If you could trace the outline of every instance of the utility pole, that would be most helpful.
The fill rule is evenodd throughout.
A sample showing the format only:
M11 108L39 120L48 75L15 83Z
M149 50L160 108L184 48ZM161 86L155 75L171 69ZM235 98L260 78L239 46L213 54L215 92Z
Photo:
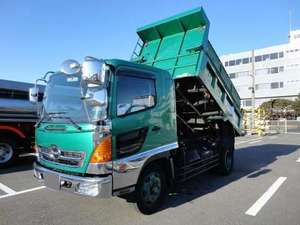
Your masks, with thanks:
M250 125L251 133L255 127L255 60L254 49L252 49L252 76L251 74L252 79L251 94L251 101L252 103L251 106L252 104L251 113Z

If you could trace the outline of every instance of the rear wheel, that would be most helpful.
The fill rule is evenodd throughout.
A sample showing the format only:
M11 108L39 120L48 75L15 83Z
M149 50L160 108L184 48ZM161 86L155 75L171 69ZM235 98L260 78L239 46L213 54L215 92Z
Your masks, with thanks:
M222 129L222 139L220 147L220 163L217 169L218 172L223 175L228 175L232 172L234 165L234 132L232 126L228 124L223 124Z
M142 174L138 182L135 193L136 197L136 206L141 213L146 214L151 214L157 211L161 206L164 201L167 194L167 186L166 177L164 171L158 165L153 165L146 168Z
M0 168L4 168L10 165L16 160L17 156L17 154L15 148L15 144L13 140L11 139L1 138L0 141Z
M220 164L218 168L218 172L223 175L228 175L232 172L234 165L234 149L230 146L224 146L222 150L220 160Z

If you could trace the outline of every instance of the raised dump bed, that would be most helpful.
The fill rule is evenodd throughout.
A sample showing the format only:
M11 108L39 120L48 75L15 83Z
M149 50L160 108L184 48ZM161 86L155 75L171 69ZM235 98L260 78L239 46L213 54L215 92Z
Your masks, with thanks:
M240 98L220 60L209 41L208 36L210 23L202 8L196 8L196 9L150 24L138 29L137 33L140 39L138 41L132 56L132 61L160 68L169 71L174 80L178 80L182 78L190 77L199 78L213 97L220 108L223 111L222 118L230 121L238 133L240 132L241 119L240 106Z

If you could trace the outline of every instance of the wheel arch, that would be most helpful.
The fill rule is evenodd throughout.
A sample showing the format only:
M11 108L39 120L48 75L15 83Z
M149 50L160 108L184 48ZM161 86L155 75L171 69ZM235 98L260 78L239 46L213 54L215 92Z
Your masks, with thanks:
M8 138L11 139L15 140L15 142L17 146L21 144L25 141L26 137L22 131L14 127L10 126L0 126L0 137Z
M152 156L146 161L141 169L138 179L138 181L146 168L153 165L157 165L163 169L166 173L166 174L168 185L172 185L173 181L175 177L174 169L174 165L172 156L171 152L172 150L164 152Z

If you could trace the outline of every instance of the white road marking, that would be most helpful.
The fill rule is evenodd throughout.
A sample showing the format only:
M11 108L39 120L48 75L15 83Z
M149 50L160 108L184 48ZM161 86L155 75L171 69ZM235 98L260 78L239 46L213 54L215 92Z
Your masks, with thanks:
M0 190L1 190L8 194L13 194L17 192L7 186L1 183L0 184Z
M243 141L237 141L236 144L237 145L249 143L255 143L263 140L261 139L263 138L257 138L259 139L254 139Z
M34 191L38 190L43 189L46 187L44 186L38 186L40 187L30 188L32 189L27 189L22 191L16 192L13 193L0 196L0 199L9 197L19 195L25 193Z
M287 178L288 177L279 177L265 193L244 213L251 216L256 216L257 214L261 209L274 194Z
M270 136L269 139L277 139L279 137L277 136Z
M257 140L249 142L249 144L252 144L257 143L263 141L261 140Z
M300 162L300 157L299 157L296 162Z

